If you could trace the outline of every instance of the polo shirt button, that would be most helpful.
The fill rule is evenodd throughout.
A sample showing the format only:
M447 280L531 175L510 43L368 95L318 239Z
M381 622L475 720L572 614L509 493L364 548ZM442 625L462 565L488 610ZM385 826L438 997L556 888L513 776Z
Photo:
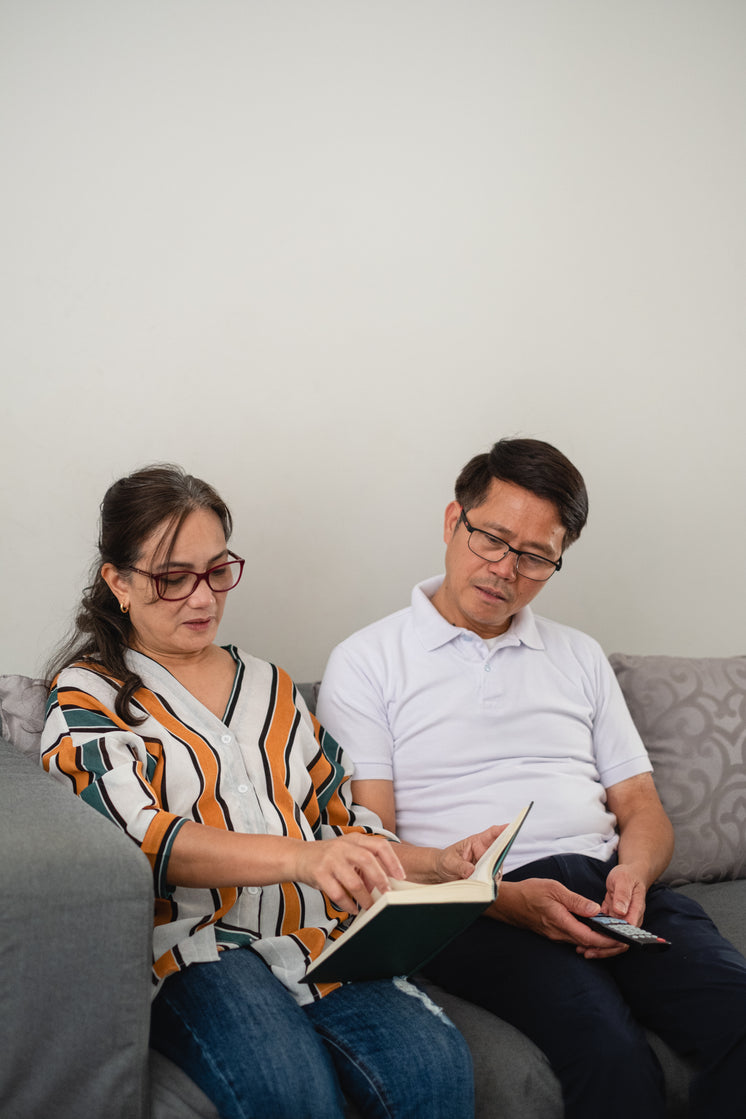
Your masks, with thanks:
M248 893L254 895L261 894L261 888L254 886L248 888Z
M231 743L232 739L232 737L230 734L226 734L221 737L221 742L226 745Z
M484 667L484 671L486 672L490 672L491 670L491 666L488 664L487 663Z
M239 793L246 793L248 790L248 785L246 784L240 784L237 788Z

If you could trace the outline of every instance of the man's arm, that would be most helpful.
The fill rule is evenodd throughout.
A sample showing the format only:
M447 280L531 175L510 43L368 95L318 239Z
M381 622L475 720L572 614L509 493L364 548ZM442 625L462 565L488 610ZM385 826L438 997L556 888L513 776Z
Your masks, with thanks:
M602 906L603 911L623 918L632 924L642 925L647 891L669 863L673 852L673 829L660 801L651 774L644 773L607 788L607 806L616 816L619 835L618 862L607 877L607 894Z
M554 880L532 879L522 882L502 882L497 900L486 913L490 916L526 928L552 939L566 941L582 946L582 950L594 951L603 955L611 942L574 918L573 913L593 915L600 911L598 904L571 891ZM396 831L395 799L393 782L382 780L361 780L352 782L353 799L377 813L388 830ZM398 853L409 877L418 880L421 868L413 863L419 849L423 854L431 849L408 848L403 843ZM625 950L625 946L615 942L610 954Z
M651 775L647 772L607 788L607 807L616 815L619 834L618 861L607 877L607 893L600 911L620 916L633 924L640 925L644 914L646 892L670 861L673 848L673 830L660 802ZM589 938L571 914L592 915L599 910L595 903L571 892L557 882L531 878L523 882L502 884L498 898L489 911L489 915L556 940L566 940L577 944L579 952L590 958L614 955L627 948L597 934Z
M397 854L409 880L424 883L434 883L469 877L477 861L503 829L504 825L489 828L482 832L464 839L443 849L414 846L403 842L396 846ZM385 780L352 780L352 793L355 804L361 804L377 814L387 830L395 832L396 819L394 789L393 782Z
M375 813L380 819L384 827L391 832L395 832L396 815L394 790L393 781L385 780L353 780L350 784L354 803L363 805Z

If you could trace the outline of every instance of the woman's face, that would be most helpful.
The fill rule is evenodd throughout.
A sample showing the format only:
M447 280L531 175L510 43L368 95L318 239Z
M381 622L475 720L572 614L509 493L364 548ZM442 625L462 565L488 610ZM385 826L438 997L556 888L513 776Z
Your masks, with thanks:
M102 575L121 604L128 606L132 629L132 647L158 661L196 656L214 643L225 605L226 594L213 592L205 580L200 581L192 595L180 601L166 601L157 597L153 580L137 572L121 573L107 563L102 569ZM189 514L176 535L168 564L163 563L165 525L160 526L145 543L135 565L144 571L160 573L170 570L184 570L202 573L229 558L224 532L219 517L212 510L200 509Z

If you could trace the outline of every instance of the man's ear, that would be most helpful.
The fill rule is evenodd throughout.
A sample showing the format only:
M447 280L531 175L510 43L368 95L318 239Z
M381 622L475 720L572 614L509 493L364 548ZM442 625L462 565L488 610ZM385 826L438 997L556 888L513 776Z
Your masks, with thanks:
M101 575L114 596L118 601L121 608L128 608L129 604L130 588L129 581L112 563L104 563L101 568Z
M454 500L446 508L444 520L444 541L447 545L451 540L460 520L462 511L462 506Z

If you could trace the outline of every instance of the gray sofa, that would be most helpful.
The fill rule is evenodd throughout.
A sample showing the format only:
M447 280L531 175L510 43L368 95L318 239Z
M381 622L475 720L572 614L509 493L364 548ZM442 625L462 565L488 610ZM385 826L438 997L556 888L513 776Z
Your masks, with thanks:
M27 677L4 676L0 678L0 837L2 888L0 915L0 1100L3 1119L141 1119L217 1119L214 1107L181 1070L148 1049L149 977L152 880L146 857L115 828L42 771L37 762L45 689ZM746 658L700 659L614 656L612 662L633 715L654 761L656 783L676 831L676 850L665 880L700 901L739 950L746 953ZM545 1058L528 1039L499 1018L426 985L467 1037L474 1056L478 1117L562 1119L559 1086ZM690 1066L653 1035L650 1039L666 1076L670 1116L685 1116ZM301 689L313 706L314 686Z

